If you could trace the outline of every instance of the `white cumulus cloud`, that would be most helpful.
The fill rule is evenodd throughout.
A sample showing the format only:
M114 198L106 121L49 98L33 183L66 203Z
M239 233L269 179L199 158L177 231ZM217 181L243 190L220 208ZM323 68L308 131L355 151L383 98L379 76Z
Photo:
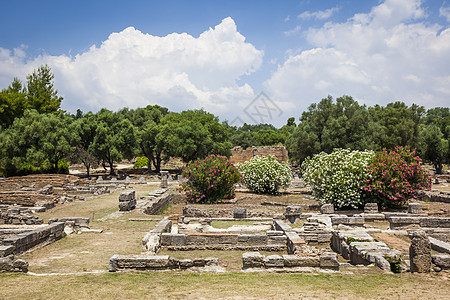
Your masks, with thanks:
M79 107L85 110L96 110L103 107L115 110L125 107L135 108L153 104L165 106L174 111L186 109L203 108L214 113L229 114L231 118L241 100L251 100L255 94L248 84L237 84L241 76L251 74L262 65L263 51L257 49L240 34L233 19L227 17L218 25L205 31L196 38L186 33L174 33L162 37L146 34L132 27L127 28L120 32L111 34L99 47L94 45L87 51L72 57L64 55L57 56L43 55L31 60L26 60L24 49L9 50L0 48L0 84L5 87L10 84L12 77L16 76L22 79L34 69L48 63L55 75L55 84L60 94L64 96L63 107L72 111Z
M450 29L438 25L425 22L426 15L420 1L410 0L387 0L377 6L373 7L370 13L355 15L344 23L328 22L320 28L307 30L307 39L314 48L292 53L265 84L274 99L295 103L299 115L310 104L316 102L330 94L336 97L347 95L353 96L356 100L369 105L380 104L384 105L390 102L399 100L409 104L415 103L427 107L448 106L450 79Z

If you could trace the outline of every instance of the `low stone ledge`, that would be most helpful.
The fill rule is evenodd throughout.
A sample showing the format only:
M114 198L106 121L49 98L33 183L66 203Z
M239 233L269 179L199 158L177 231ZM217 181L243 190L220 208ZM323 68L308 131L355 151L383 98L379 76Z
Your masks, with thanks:
M6 257L12 254L13 254L14 250L14 246L10 245L0 245L0 257Z
M258 252L247 252L249 253L245 253L242 255L243 267L244 269L251 268L260 268L264 267L264 256L262 255Z
M70 222L74 222L74 226L76 226L82 228L90 228L89 222L90 224L90 220L89 218L77 217L65 217L58 220L57 218L56 221L57 222L65 222L63 223ZM55 221L54 218L53 221Z
M179 260L173 257L166 255L157 256L135 255L113 255L109 261L109 272L115 272L121 270L133 269L134 270L168 270L187 269L193 267L218 266L219 261L218 258L209 257L204 259L198 258L191 260L187 259L183 260Z
M332 216L331 219L332 225L337 225L341 224L349 226L363 226L364 224L364 217L360 216L346 217L348 216Z
M46 244L54 242L60 239L65 236L64 229L64 222L57 222L50 225L37 229L20 233L9 237L4 239L2 243L5 246L14 246L13 254L17 255L26 251L38 245Z
M429 239L431 246L432 250L434 250L438 252L450 254L450 243L447 243L439 240L432 237L429 237Z
M426 217L420 216L422 217L410 216L391 216L386 219L389 221L391 229L399 229L413 226L417 227L432 228L450 228L450 218L438 217Z
M339 271L339 262L335 253L325 253L319 256L308 256L286 255L281 256L277 255L270 255L266 257L258 252L248 252L243 254L242 258L243 262L243 269L279 269L283 268L288 269L295 270L303 268L328 269Z

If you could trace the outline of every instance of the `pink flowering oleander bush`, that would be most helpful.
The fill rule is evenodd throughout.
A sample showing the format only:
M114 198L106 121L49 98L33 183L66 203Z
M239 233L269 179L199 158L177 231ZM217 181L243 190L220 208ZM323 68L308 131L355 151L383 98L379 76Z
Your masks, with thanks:
M211 155L203 159L189 162L184 170L182 174L186 181L182 183L178 191L185 194L185 199L191 203L218 203L235 197L235 184L239 182L242 177L236 167L224 156L215 155Z
M416 155L415 151L411 151L408 147L402 147L398 146L392 151L383 150L378 152L367 167L368 174L368 178L361 187L364 197L368 203L375 201L383 208L392 207L397 207L405 204L410 199L415 197L417 190L431 189L431 178L428 172L423 169L422 164L422 160Z

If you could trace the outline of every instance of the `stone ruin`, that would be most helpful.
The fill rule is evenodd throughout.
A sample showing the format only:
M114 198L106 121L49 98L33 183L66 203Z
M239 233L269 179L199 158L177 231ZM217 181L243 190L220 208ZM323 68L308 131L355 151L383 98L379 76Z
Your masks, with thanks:
M243 150L241 146L237 146L232 149L232 155L230 158L230 162L234 163L242 163L246 161L250 161L254 156L261 156L265 157L270 155L275 156L278 162L289 162L288 153L284 146L253 146Z
M189 266L206 266L210 263L197 263L179 260L170 256L161 256L157 253L162 249L173 251L214 250L235 250L246 251L242 257L242 271L296 272L339 271L342 264L337 259L338 254L352 265L374 265L386 272L401 272L409 269L413 272L424 272L446 270L450 270L450 244L445 241L450 235L450 218L430 217L422 213L421 204L411 202L406 213L379 212L376 203L367 203L362 213L340 213L335 211L332 205L324 205L318 213L303 213L301 206L287 206L284 214L276 217L252 217L245 208L236 207L228 213L228 217L214 217L209 210L187 205L183 211L183 216L165 218L144 236L142 240L144 255L113 256L110 261L110 271L117 271L125 269L153 270L168 269L185 269ZM385 243L374 239L371 234L382 232L382 230L365 225L369 222L383 222L389 224L388 232L393 231L397 234L410 235L411 239L410 257L406 257L402 252L391 248ZM213 228L211 221L235 221L237 220L251 221L254 225L234 225L226 229ZM262 255L259 251L286 251L284 255ZM212 265L217 266L217 259L207 258L206 261L215 261ZM430 254L432 249L440 253L435 255ZM303 224L293 227L288 224ZM417 234L417 229L424 233Z

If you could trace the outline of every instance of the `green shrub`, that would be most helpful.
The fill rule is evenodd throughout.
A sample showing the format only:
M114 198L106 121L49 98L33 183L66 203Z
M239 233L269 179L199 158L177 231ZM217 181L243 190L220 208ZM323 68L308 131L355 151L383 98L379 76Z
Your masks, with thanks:
M286 187L290 184L292 175L289 165L285 162L279 163L274 156L263 157L255 156L250 161L237 165L242 175L242 183L253 192L265 194L278 194L281 187Z
M330 155L323 152L308 158L303 162L301 167L304 181L311 186L314 195L322 203L329 203L338 208L349 207L355 208L362 207L364 203L361 194L361 186L367 178L369 173L367 169L369 162L375 155L373 151L352 151L348 149L335 149Z
M148 165L148 158L144 156L140 157L138 157L135 162L133 167L136 168L140 168L147 167Z
M212 203L225 202L225 199L231 199L235 197L235 187L234 185L240 181L240 175L238 170L233 164L229 162L227 156L211 155L203 159L189 162L183 171L182 174L187 180L181 185L178 191L185 194L185 198L188 202L195 203Z
M392 151L383 150L378 152L367 168L370 175L361 188L364 193L364 197L370 201L375 200L381 208L396 207L403 205L411 198L415 198L417 190L431 189L431 178L428 172L424 170L421 164L422 160L416 154L414 150L413 152L407 147L402 147L398 146Z

